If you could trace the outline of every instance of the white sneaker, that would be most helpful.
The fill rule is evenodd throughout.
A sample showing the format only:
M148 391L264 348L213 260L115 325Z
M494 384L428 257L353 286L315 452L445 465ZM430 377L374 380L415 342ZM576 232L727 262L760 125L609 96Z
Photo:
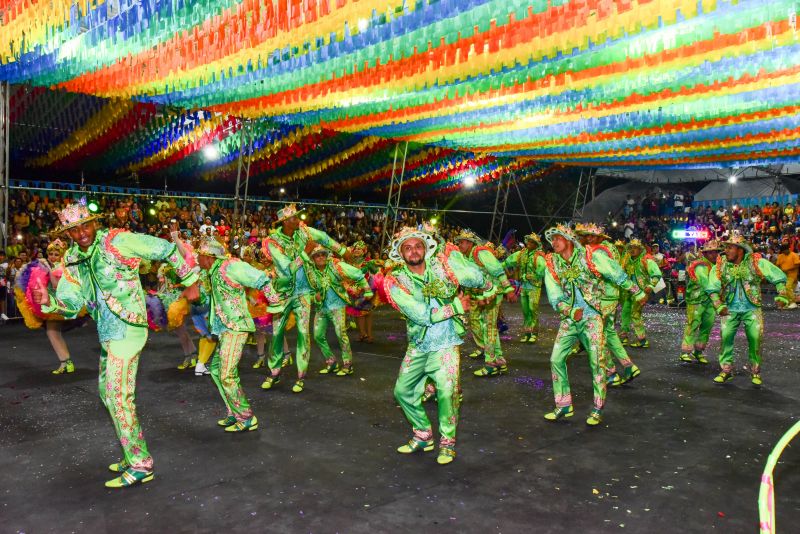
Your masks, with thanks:
M200 362L198 362L195 367L195 376L211 375L210 374L210 372L204 364Z
M787 309L797 309L798 307L796 303L792 303L787 306Z
M8 321L9 318L8 317L5 313L0 313L0 320L4 321Z

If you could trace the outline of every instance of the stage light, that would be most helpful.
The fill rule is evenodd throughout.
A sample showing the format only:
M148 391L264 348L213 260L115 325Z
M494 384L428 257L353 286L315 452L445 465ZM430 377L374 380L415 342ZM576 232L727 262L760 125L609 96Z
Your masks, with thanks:
M737 177L734 175L733 175L728 178L728 182L731 184L735 184L737 181Z
M437 225L438 221L437 217L432 217L430 220L431 225Z
M305 219L306 221L306 215L307 214L303 213L300 215L300 219L304 221Z
M155 216L156 214L156 210L154 208L150 208L148 211L151 216Z
M360 20L359 18L357 25L359 33L364 33L362 32L366 31L369 26L369 22L367 19L361 18Z
M203 154L206 161L212 161L218 159L220 155L218 149L215 145L211 144L203 148Z
M465 177L463 181L465 187L470 188L474 186L476 182L475 176L471 174L470 174L466 176Z
M97 202L93 199L89 201L87 205L87 209L92 213L97 213L99 210L99 206Z
M280 194L285 194L285 188L281 187L279 190Z
M613 221L612 224L613 227L617 227L618 225L617 221Z

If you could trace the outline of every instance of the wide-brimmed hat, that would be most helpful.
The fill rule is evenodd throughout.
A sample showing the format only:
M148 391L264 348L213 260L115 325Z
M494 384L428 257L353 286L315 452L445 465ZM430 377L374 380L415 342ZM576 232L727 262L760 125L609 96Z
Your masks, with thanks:
M400 252L400 248L406 240L414 238L422 240L426 247L426 252L425 257L426 259L435 251L439 244L435 238L430 234L412 227L404 227L397 232L393 238L389 248L389 258L393 261L399 263L404 263L404 260Z
M220 242L213 238L208 238L202 239L197 251L198 255L204 255L219 258L226 258L227 256L225 248Z
M540 246L541 246L541 239L540 237L537 233L533 232L529 234L524 236L523 241L526 242L533 242Z
M304 206L299 208L293 203L285 206L277 212L277 219L272 225L277 225L286 220L292 217L296 216L305 210Z
M323 254L330 255L331 251L327 248L321 245L318 245L314 247L309 255L312 258L318 254Z
M553 239L556 235L561 235L561 236L577 245L581 245L580 244L577 237L573 229L566 225L562 224L558 224L555 226L550 228L545 231L545 237L548 242L552 245Z
M578 223L575 228L576 235L581 236L597 236L607 240L611 237L605 233L605 228L594 223Z
M86 197L81 197L78 201L70 204L58 212L58 216L60 223L55 233L59 233L69 229L91 221L101 219L104 215L91 213L87 206L87 201Z
M359 251L363 251L365 254L368 248L366 244L363 240L358 240L350 247L352 252Z
M723 243L725 245L734 245L738 247L743 249L747 253L753 253L754 249L752 244L748 242L745 238L740 235L735 235Z
M636 247L640 248L644 250L645 246L644 245L640 239L635 238L630 240L627 246L629 250L630 249Z
M68 247L64 242L59 239L56 239L49 243L46 249L46 253L54 252L58 252L59 256L63 256L65 252Z
M459 233L454 239L454 243L464 240L472 242L474 244L478 245L483 243L483 240L476 234L472 230L466 229L462 229Z
M704 244L700 250L701 252L714 251L720 251L724 249L718 240L713 239L708 241Z

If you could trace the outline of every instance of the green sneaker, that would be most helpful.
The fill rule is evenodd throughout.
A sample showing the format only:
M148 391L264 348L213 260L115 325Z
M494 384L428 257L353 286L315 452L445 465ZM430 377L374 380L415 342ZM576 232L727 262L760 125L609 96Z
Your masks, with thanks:
M340 376L341 377L350 375L354 374L354 368L351 364L350 366L344 366L337 371L336 376Z
M617 372L611 374L606 377L607 385L611 387L616 387L621 386L624 382Z
M688 353L682 353L679 358L680 361L686 363L694 363L695 359Z
M255 362L252 367L254 369L258 369L265 366L266 362L265 359L265 355L260 355Z
M340 369L338 363L334 361L334 362L329 364L325 367L319 371L319 374L336 374L339 370Z
M708 364L708 360L705 357L702 352L697 352L696 350L693 354L694 357L697 362L704 365Z
M544 416L545 419L549 421L555 421L559 420L563 418L568 418L574 416L574 411L572 405L568 406L562 407L557 407L551 412L546 413Z
M479 377L487 377L499 375L501 372L499 368L487 365L473 372L474 376Z
M622 378L622 384L632 381L640 375L641 373L640 369L634 363L629 367L625 368Z
M111 472L122 473L131 467L125 459L121 459L116 463L111 464L107 467Z
M456 456L456 452L453 446L452 445L448 446L444 446L440 447L438 456L437 457L437 464L442 465L446 465L453 462Z
M729 372L722 371L713 379L715 383L719 384L723 384L733 379L732 374Z
M477 359L484 356L483 350L477 349L472 352L468 354L468 357L473 359Z
M410 454L415 453L420 451L425 452L431 452L434 448L434 444L433 440L424 441L413 438L406 444L402 445L396 449L398 453L403 454Z
M106 482L104 487L116 489L131 487L137 485L146 483L153 480L154 476L154 471L138 471L128 468L123 472L121 476Z
M229 415L225 418L217 421L217 424L222 427L228 427L234 425L237 421L237 420L234 415Z
M759 387L763 384L763 382L760 376L760 374L753 374L751 378L751 382L754 386Z
M519 340L519 342L525 343L528 342L531 334L524 334Z
M538 340L538 336L535 334L530 334L529 338L528 339L528 343L536 343Z
M590 413L586 420L586 424L589 426L599 426L602 422L602 411L595 408Z
M629 341L627 337L620 336L621 343L623 346L627 346L629 345Z
M304 380L300 379L295 382L295 383L292 388L292 392L295 393L301 393L304 389Z
M268 376L262 384L261 387L262 389L267 390L271 389L280 382L280 374L275 376Z
M635 341L630 343L630 347L635 348L649 348L649 342L645 337L644 339L638 340Z
M225 428L225 431L233 433L236 432L243 432L254 431L258 429L258 421L256 416L252 416L244 421L237 421L233 424Z
M72 373L76 370L73 361L70 359L66 359L57 369L52 371L52 374L57 375L68 373Z

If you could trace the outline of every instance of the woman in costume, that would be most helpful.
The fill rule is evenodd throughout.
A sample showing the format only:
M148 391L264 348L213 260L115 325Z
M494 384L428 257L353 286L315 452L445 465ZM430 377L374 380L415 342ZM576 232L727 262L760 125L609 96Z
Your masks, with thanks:
M68 373L73 373L75 369L68 347L62 335L64 323L74 323L74 321L66 321L61 315L44 313L39 305L34 300L32 290L40 284L45 287L56 288L63 272L61 262L67 247L61 240L57 239L47 246L47 259L35 259L23 267L16 276L14 291L19 310L23 316L26 326L31 329L37 329L45 326L47 336L60 362L60 366L51 373L57 375Z
M359 341L370 343L374 341L372 334L373 328L373 323L372 310L375 306L375 302L372 298L368 299L360 297L354 300L352 304L346 307L346 312L348 316L355 317L356 323L360 334ZM350 265L359 268L370 286L371 291L375 294L372 279L375 274L379 271L381 264L380 260L373 260L367 259L367 247L363 240L358 240L350 249L352 259Z

